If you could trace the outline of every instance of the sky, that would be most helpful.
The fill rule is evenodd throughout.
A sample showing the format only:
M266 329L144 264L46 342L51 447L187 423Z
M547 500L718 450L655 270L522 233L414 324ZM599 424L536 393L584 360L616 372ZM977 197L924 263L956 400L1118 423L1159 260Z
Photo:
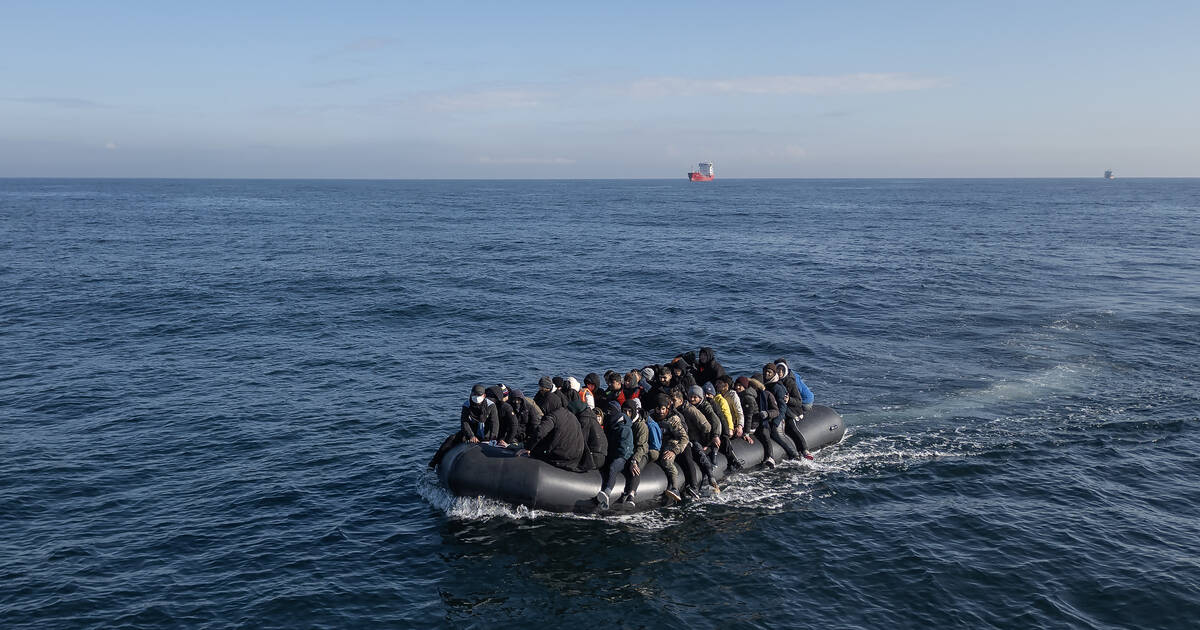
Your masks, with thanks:
M1095 177L1110 167L1120 176L1193 177L1200 169L1200 2L1007 2L453 2L26 2L7 0L0 12L0 177L471 178L681 178L700 161L713 161L718 177Z

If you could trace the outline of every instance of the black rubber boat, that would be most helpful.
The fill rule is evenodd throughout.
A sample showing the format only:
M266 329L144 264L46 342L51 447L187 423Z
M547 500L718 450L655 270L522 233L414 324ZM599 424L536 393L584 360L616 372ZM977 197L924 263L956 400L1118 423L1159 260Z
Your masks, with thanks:
M592 513L597 511L595 497L603 485L600 471L582 473L567 471L529 457L519 457L514 450L483 444L466 444L457 445L445 455L438 470L442 484L457 497L485 497L534 509L556 512ZM839 442L846 431L840 415L830 407L814 405L797 424L807 449L813 451ZM635 506L614 503L625 483L623 475L615 481L612 512L624 513L662 507L661 497L667 486L666 476L660 466L652 462L643 470ZM748 470L762 467L767 452L757 438L754 444L735 439L733 449ZM677 464L684 478L691 482L699 477L698 467L686 457L679 457ZM719 481L728 474L726 458L718 453L713 477ZM778 443L770 442L771 456L777 461L784 461L786 451Z

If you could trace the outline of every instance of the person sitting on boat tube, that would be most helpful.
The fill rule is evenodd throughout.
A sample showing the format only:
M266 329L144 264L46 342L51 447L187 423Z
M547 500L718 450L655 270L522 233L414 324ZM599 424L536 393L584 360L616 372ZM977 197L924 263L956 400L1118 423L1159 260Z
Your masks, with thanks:
M811 409L814 401L813 392L808 388L799 375L790 369L785 358L779 358L775 362L780 372L779 377L789 392L789 404L802 418L804 412Z
M455 445L468 441L474 443L493 441L497 439L499 428L498 412L495 404L486 397L484 388L480 383L473 386L469 399L463 403L460 419L460 430L447 438L435 454L429 465L430 469L436 468L445 454Z
M564 407L561 397L554 395L546 397L542 418L533 436L527 436L528 448L518 453L538 459L565 470L575 471L585 451L586 445L578 419Z
M802 413L797 413L794 408L789 406L790 396L785 385L780 378L780 369L773 363L767 363L763 369L763 377L769 391L774 398L778 406L783 425L805 459L813 460L813 456L807 449L804 443L802 434L796 423L802 417ZM793 458L797 455L789 450L788 455Z
M605 423L604 428L608 449L607 457L601 470L604 477L601 491L596 495L596 501L601 509L608 509L611 493L614 487L617 474L625 469L627 463L632 456L634 448L632 431L627 414L623 412L622 406L615 401L610 401L606 407Z
M667 476L668 486L664 494L669 499L675 501L682 500L677 490L679 474L678 468L675 464L675 459L682 455L688 447L689 441L686 423L678 413L672 410L672 398L665 394L661 394L655 403L654 418L662 431L662 445L659 462Z

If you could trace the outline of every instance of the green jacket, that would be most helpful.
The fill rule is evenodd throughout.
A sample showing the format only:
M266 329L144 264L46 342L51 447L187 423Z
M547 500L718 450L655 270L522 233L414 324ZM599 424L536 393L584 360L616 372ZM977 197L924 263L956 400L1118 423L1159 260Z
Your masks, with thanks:
M672 452L677 456L681 455L689 443L688 429L682 417L676 412L672 412L666 419L658 421L663 433L662 453L669 451Z
M648 456L649 450L649 443L648 439L649 433L648 427L644 419L640 417L631 425L633 435L634 449L630 461L637 461Z

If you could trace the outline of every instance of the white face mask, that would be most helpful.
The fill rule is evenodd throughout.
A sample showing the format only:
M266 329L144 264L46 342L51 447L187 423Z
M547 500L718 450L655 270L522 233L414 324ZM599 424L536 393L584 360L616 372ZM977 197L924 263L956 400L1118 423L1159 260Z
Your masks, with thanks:
M482 396L473 396L471 399L473 403L478 404L482 403L483 402L485 397L481 395Z

